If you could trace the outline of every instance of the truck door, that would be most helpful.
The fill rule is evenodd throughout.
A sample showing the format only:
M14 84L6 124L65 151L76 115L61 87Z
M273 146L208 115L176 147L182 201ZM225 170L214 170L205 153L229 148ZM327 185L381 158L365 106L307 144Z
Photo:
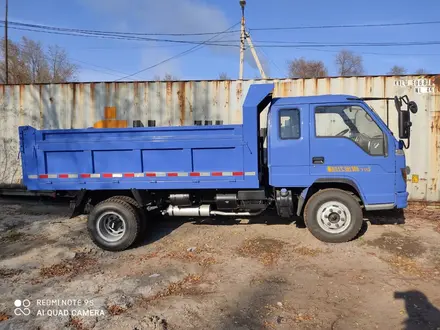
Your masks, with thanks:
M314 180L323 182L328 181L345 182L355 184L365 200L365 204L391 204L395 202L395 171L394 146L389 145L386 130L370 116L371 109L360 103L350 104L345 103L341 104L319 104L311 105L310 136L310 173Z
M309 143L308 139L309 133L309 104L284 105L277 106L276 104L271 106L268 125L269 132L268 137L268 158L269 180L270 185L277 187L299 187L308 186L310 178L309 173Z

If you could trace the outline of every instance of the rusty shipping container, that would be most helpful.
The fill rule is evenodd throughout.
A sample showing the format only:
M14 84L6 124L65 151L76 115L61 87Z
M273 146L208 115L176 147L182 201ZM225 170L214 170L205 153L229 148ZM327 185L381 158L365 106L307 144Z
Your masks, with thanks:
M140 120L146 127L149 120L154 120L157 126L182 125L191 125L200 120L202 124L239 124L242 120L241 106L250 85L254 83L275 82L274 96L294 96L328 94L349 94L357 96L393 97L406 94L419 105L419 112L413 116L412 141L411 148L406 151L408 164L412 170L408 178L409 199L433 202L440 202L439 180L440 176L440 76L388 76L306 79L261 80L229 81L205 81L93 83L54 84L46 85L2 85L0 89L0 183L3 187L13 184L19 184L21 177L17 126L22 125L30 125L40 129L71 128L86 128L103 119L106 107L116 107L117 119L127 120L130 127L134 120ZM397 114L391 101L388 115L385 101L369 102L393 131L397 133ZM265 125L264 113L261 119Z

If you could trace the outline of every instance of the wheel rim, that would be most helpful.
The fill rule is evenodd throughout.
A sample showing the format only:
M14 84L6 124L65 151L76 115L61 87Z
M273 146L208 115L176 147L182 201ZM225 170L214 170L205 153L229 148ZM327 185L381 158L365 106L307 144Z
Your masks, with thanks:
M348 208L344 204L334 201L324 203L318 210L317 213L318 225L325 231L332 234L337 234L342 232L346 230L350 224L352 219L351 214Z
M97 221L96 228L98 233L100 237L109 242L113 242L117 241L122 238L125 233L126 229L126 223L124 219L118 214L114 212L106 212L100 216Z

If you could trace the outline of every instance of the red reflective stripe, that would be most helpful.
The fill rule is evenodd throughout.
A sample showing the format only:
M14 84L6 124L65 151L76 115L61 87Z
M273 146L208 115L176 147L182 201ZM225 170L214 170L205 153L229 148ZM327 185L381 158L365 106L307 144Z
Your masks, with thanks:
M233 172L233 176L243 176L244 174L244 172Z
M146 176L149 177L156 177L156 173L146 173Z
M178 173L167 173L167 176L172 177L177 177L178 175Z
M48 174L40 174L39 177L41 179L48 179Z
M59 174L59 176L57 177L62 178L68 178L69 177L68 174Z
M84 174L86 173L80 175L82 179L83 178L89 178L92 176L89 174Z
M214 176L222 176L222 172L212 172L211 175Z
M133 178L134 177L134 173L124 173L124 177L128 177Z
M190 176L196 177L200 176L200 172L192 172L191 171Z
M112 178L112 174L110 173L105 173L101 176L104 178Z

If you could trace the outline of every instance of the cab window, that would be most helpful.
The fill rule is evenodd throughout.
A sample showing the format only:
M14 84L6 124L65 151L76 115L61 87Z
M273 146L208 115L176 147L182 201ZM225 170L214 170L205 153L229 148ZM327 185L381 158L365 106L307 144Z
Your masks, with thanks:
M385 140L385 135L377 124L365 110L359 106L320 106L315 109L315 131L316 137L349 138L367 153L373 155L386 155Z
M300 111L297 109L283 109L279 111L279 121L280 135L280 139L300 139Z

